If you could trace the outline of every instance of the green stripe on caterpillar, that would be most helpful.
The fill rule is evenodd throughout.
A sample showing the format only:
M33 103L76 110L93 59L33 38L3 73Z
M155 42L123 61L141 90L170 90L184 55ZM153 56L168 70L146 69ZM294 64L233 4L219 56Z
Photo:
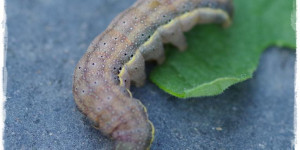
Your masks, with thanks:
M187 46L183 32L187 31L197 24L216 23L222 24L226 27L230 25L233 12L232 0L139 0L128 9L116 17L104 32L95 38L84 55L80 60L75 68L73 80L73 95L76 103L80 111L88 117L102 133L114 139L116 143L115 149L149 149L154 137L154 126L148 118L147 111L140 101L132 97L129 89L132 81L137 86L143 85L145 78L145 61L154 60L161 64L164 60L163 43L171 43L177 47L181 51L185 50Z

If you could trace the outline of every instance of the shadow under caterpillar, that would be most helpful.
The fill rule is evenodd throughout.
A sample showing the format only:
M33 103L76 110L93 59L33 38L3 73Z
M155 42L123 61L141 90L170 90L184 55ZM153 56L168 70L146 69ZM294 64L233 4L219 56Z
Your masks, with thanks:
M163 43L171 43L177 47L181 51L185 50L187 46L183 32L187 31L197 24L216 23L223 24L224 28L230 25L233 12L232 0L139 0L128 9L117 16L103 33L96 37L90 45L87 51L78 63L74 71L73 86L73 93L75 101L80 111L88 117L102 133L114 139L116 143L115 149L149 149L154 137L154 125L148 120L147 110L139 100L134 98L129 90L132 81L137 87L143 85L145 78L145 61L154 60L160 65L165 59L163 47Z

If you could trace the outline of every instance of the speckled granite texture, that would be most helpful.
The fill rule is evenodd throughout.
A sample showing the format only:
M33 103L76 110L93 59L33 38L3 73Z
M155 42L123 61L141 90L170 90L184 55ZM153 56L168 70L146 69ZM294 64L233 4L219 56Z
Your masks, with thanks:
M8 72L6 110L5 133L4 137L6 150L23 149L53 149L57 150L72 149L107 149L112 147L113 143L92 127L89 122L77 109L73 100L71 88L72 84L72 75L74 67L94 37L103 31L114 17L133 3L133 0L85 0L6 0L8 34L7 57L6 67ZM187 149L276 149L284 150L293 148L294 125L293 121L294 101L294 73L295 51L277 48L270 48L262 55L258 69L255 73L253 79L238 84L231 87L222 94L214 97L188 99L184 100L176 98L165 93L149 81L141 88L132 88L134 97L140 99L148 109L149 117L156 129L155 139L152 146L152 150ZM148 65L149 69L154 65Z

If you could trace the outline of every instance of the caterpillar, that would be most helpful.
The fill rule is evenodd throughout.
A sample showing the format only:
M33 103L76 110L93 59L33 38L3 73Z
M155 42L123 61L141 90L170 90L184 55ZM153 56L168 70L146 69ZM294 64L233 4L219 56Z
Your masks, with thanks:
M221 24L225 27L230 26L233 13L233 7L232 0L137 0L132 6L117 16L111 23L106 30L94 39L83 56L78 63L75 69L73 79L73 94L75 102L80 111L87 116L102 133L115 140L115 149L149 149L154 138L154 125L149 121L147 111L143 104L137 99L133 98L130 89L131 82L138 86L142 86L145 80L145 61L153 60L160 64L164 61L165 57L163 47L163 43L171 43L181 51L185 50L187 46L183 32L187 31L197 24L215 23Z

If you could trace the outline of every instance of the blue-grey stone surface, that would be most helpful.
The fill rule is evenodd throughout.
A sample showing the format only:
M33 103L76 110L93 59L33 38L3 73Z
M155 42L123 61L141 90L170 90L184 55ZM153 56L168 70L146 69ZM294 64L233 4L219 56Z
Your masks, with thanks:
M29 0L6 0L8 34L7 55L6 67L8 72L7 85L7 100L5 105L6 115L4 140L6 149L56 149L60 150L67 149L108 149L113 146L113 142L104 136L90 125L89 121L78 111L72 97L72 76L74 67L94 37L103 31L114 17L132 4L134 0ZM235 85L231 87L219 96L203 98L196 98L184 100L176 98L165 93L149 81L141 88L132 88L133 95L142 101L148 109L149 117L156 129L155 138L152 150L187 149L277 149L293 149L294 125L294 79L295 51L279 48L269 48L261 57L259 66L252 79Z

